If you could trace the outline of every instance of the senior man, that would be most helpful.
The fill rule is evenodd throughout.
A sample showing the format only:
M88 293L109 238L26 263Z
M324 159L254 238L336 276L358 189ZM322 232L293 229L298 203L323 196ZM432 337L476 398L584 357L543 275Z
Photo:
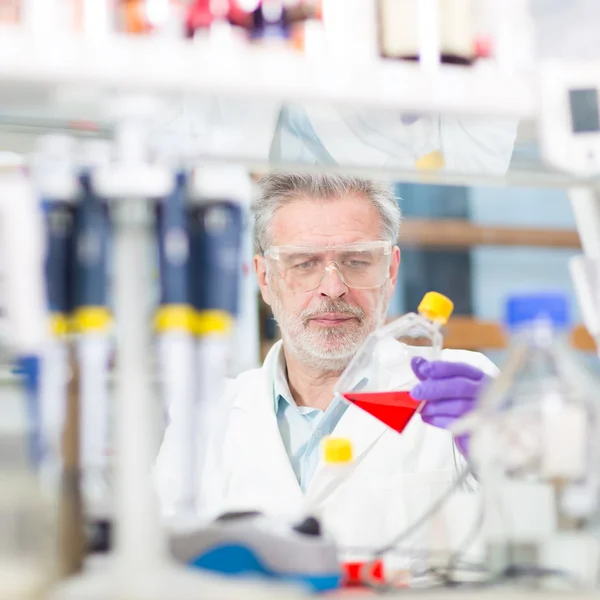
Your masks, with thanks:
M340 544L381 544L412 522L453 483L464 465L465 443L456 446L446 426L471 408L485 376L496 374L495 366L482 355L460 350L444 350L440 363L417 359L397 366L414 379L413 397L428 401L420 416L414 419L401 435L332 393L337 379L365 338L383 323L396 282L401 258L396 242L400 221L398 202L390 188L375 182L334 175L272 173L261 180L261 192L255 208L255 269L263 299L271 306L283 339L274 345L261 368L246 372L228 383L223 402L231 406L226 436L218 442L219 450L203 468L199 484L200 513L209 516L225 511L254 509L291 518L301 515L316 497L319 505L310 507L321 514L325 527L333 532ZM350 439L354 452L354 470L341 482L333 482L319 452L321 439L329 434ZM166 514L172 507L174 443L168 429L158 461L159 491ZM457 526L455 514L446 528L438 523L435 530L422 530L419 539L428 541ZM367 533L357 540L358 522Z

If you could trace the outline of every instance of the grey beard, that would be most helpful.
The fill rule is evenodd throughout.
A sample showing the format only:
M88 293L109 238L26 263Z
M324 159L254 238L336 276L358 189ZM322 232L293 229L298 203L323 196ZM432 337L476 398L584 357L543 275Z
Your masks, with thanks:
M367 336L383 324L387 305L383 291L373 314L367 316L362 309L351 305L344 301L328 301L318 307L305 310L297 317L285 318L279 318L278 322L286 349L290 352L303 364L311 368L328 372L342 372L346 367ZM346 332L337 328L314 331L308 330L308 322L310 318L329 311L348 314L357 318L359 322L358 326L353 327ZM274 293L273 309L276 319L283 314L278 297ZM327 351L328 341L336 343L337 348Z

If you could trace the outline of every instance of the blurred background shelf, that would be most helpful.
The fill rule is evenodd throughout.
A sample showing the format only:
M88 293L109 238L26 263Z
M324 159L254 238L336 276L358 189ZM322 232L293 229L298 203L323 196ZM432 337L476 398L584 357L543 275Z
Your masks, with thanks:
M438 220L411 218L406 218L403 223L400 230L400 247L437 248L468 248L474 246L519 246L557 248L580 248L580 239L576 230L488 226L476 224L470 221L452 219Z
M425 71L417 64L379 59L328 58L320 54L314 58L284 47L221 44L201 39L192 41L118 35L92 40L81 37L60 35L31 37L24 32L7 27L0 30L0 78L3 82L0 99L19 93L23 104L40 92L61 93L65 103L69 92L75 96L114 90L149 92L156 94L188 93L271 99L298 102L331 102L341 105L410 111L482 115L492 114L523 118L536 115L536 98L533 80L525 75L511 75L483 63L468 68L445 64L433 71Z
M72 35L32 37L22 30L4 26L0 33L0 149L29 153L37 136L57 130L81 137L110 137L113 125L109 108L111 99L132 92L149 94L161 102L162 109L155 125L156 138L175 137L184 142L189 160L195 163L225 158L247 164L253 171L273 167L292 169L320 169L402 181L456 185L495 185L565 187L590 181L588 177L576 176L548 167L542 160L537 130L539 107L535 73L500 69L494 61L482 60L471 66L442 64L430 71L416 63L378 58L303 54L288 46L273 44L254 45L203 39L167 39L119 34L93 39ZM347 135L364 121L365 132L375 123L379 133L394 129L403 116L425 116L442 121L461 118L467 129L460 144L473 147L451 163L443 169L423 171L396 157L380 158L383 146L374 152L370 146L373 140L363 139L364 149L352 156L329 154L328 141L322 141L328 156L299 157L274 151L282 110L310 112L310 124L319 134L329 128L331 117L349 126L346 131L331 130L331 136ZM509 167L488 167L473 155L489 153L498 134L498 122L513 123L518 129ZM323 123L315 125L314 114L323 116ZM295 120L290 125L300 130L306 127ZM442 143L449 144L447 132ZM415 142L408 137L403 143Z

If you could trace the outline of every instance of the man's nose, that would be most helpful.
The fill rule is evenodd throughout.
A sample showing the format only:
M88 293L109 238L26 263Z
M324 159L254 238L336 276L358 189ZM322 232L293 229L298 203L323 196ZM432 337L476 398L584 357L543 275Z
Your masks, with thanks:
M333 264L327 267L319 287L320 294L331 298L338 298L344 295L348 290L348 288L344 282L337 266Z

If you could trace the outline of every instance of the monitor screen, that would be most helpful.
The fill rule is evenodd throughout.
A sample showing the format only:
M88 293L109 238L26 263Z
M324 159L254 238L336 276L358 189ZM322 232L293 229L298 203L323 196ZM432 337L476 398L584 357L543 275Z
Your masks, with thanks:
M593 87L588 89L574 89L569 91L570 107L573 133L587 133L600 131L600 117L598 103L598 91Z

